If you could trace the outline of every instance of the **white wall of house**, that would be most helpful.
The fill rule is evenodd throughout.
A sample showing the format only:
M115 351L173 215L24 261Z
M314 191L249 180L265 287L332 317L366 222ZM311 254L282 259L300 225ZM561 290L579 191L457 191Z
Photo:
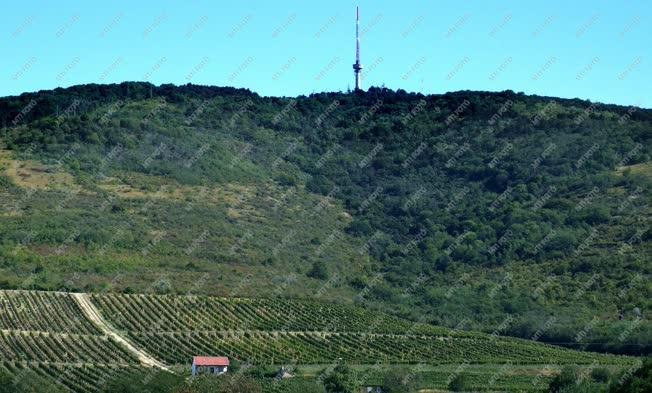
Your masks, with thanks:
M228 366L198 366L194 364L192 366L192 374L193 376L201 374L213 374L220 375L226 373L228 369Z

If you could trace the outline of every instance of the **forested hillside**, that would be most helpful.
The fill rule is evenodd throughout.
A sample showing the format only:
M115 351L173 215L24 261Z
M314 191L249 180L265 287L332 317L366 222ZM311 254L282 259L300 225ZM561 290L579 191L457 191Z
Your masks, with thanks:
M0 162L0 286L7 288L210 294L253 297L299 297L364 305L423 322L557 343L583 349L636 354L652 352L651 297L652 110L513 93L460 92L427 96L378 88L361 93L327 93L291 98L262 97L243 89L125 83L118 85L87 85L0 98L1 139Z

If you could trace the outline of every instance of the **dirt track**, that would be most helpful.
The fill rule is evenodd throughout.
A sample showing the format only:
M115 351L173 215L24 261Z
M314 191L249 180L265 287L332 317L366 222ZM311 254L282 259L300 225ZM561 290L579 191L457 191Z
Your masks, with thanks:
M73 293L71 294L86 316L88 318L95 323L98 328L105 334L124 346L127 350L135 355L144 366L155 367L167 371L171 371L165 364L159 361L144 351L137 348L126 338L117 333L117 332L101 315L98 310L91 301L87 293Z

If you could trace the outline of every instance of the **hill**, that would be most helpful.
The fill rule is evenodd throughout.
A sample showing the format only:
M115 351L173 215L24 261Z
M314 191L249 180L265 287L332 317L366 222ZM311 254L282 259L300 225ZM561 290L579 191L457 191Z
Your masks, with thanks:
M87 85L0 98L3 149L1 156L0 283L4 288L206 294L235 297L304 298L360 305L413 320L460 329L482 330L593 350L634 354L649 353L652 331L650 321L650 171L652 110L513 93L460 92L426 96L378 88L362 93L327 93L291 98L262 97L243 89L125 83L118 85Z
M361 380L374 381L385 366L405 364L424 377L424 387L447 387L446 380L461 364L476 388L542 390L561 365L578 364L591 369L601 366L615 373L636 366L636 359L621 356L597 354L564 349L530 341L448 329L408 321L355 307L313 302L195 296L96 294L2 290L0 294L0 370L11 374L16 381L34 375L67 391L81 392L102 391L116 378L138 370L144 375L157 368L188 376L192 356L200 354L227 355L234 361L255 366L290 365L304 369L308 376L311 369L320 370L340 361L361 367ZM493 376L495 385L487 385L487 379Z

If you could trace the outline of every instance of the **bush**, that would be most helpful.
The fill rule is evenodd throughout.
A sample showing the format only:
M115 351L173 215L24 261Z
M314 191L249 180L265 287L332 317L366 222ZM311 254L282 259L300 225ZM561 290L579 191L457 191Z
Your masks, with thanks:
M131 129L135 129L135 122L131 119L120 119L120 120L119 124L121 128Z
M351 370L345 365L338 365L324 380L324 384L325 388L328 393L354 393L355 389L355 379Z
M280 393L325 393L325 389L324 386L313 381L302 380L297 378L293 378L282 381L277 387L276 391Z
M449 382L448 387L449 390L457 392L468 390L469 385L467 376L464 374L458 374Z
M285 173L282 173L277 176L276 175L276 179L281 186L288 187L293 187L297 185L298 184L298 180L293 176L289 174Z
M400 368L398 369L393 369L387 372L383 378L382 388L384 393L408 393L417 392L420 386L418 375L408 369Z
M591 371L591 378L597 382L605 383L609 381L610 377L610 373L608 369L604 368L596 368Z
M0 188L9 190L10 189L15 189L15 186L12 180L9 178L3 175L0 175ZM0 168L0 170L3 170L5 168Z
M639 369L634 372L631 376L626 372L614 382L614 384L610 390L611 393L647 393L652 392L652 358L648 358Z
M314 263L313 262L312 268L308 271L307 276L313 278L317 279L324 280L328 279L329 275L328 269L326 265L323 261L318 261Z
M575 385L578 379L578 372L576 367L571 366L567 366L562 369L561 373L554 378L551 382L549 386L549 392L554 393L559 393L563 392L567 390L571 387Z

